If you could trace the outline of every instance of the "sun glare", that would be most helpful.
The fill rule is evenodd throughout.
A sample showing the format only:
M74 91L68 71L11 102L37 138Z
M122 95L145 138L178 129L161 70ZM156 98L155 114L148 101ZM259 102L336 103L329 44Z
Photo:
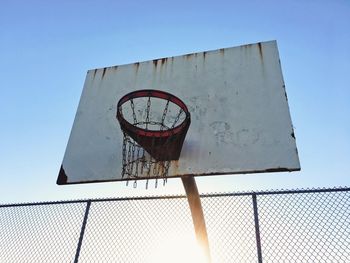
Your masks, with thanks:
M172 263L178 262L185 263L194 263L192 262L201 263L206 263L205 254L196 241L195 237L190 235L181 235L174 233L173 234L156 242L158 245L149 251L149 256L145 262L150 263L165 263L163 262Z

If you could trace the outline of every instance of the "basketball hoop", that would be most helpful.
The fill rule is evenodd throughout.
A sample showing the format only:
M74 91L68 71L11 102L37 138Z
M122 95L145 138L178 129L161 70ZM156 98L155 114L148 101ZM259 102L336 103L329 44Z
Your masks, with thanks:
M136 186L136 179L146 175L147 178L163 178L165 184L171 160L178 160L180 156L184 140L190 124L190 114L187 107L183 101L171 94L163 91L155 90L139 90L127 94L120 99L117 105L117 119L123 132L123 144L122 177L128 179L135 179L134 186Z

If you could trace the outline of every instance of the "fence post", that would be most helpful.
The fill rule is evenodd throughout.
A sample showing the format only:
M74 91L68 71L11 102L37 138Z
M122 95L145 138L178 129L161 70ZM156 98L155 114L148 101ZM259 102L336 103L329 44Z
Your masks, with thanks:
M253 193L252 196L253 204L254 216L255 226L256 238L257 250L258 258L258 262L260 263L264 262L262 260L262 258L261 242L260 237L259 222L258 211L257 202L257 198L256 193Z
M82 224L80 235L77 247L75 256L74 263L78 263L78 261L82 244L83 239L86 226L89 212L91 204L91 200L87 201L84 218Z

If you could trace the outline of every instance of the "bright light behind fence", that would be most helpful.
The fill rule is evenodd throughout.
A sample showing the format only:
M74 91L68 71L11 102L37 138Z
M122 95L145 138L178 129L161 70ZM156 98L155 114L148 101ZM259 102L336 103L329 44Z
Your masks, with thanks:
M179 233L172 233L172 234L155 241L154 243L156 244L149 252L149 254L145 262L150 263L165 263L163 262L172 263L179 263L177 262L186 263L192 263L194 262L199 263L203 263L207 262L205 258L205 254L196 241L194 233L192 235Z

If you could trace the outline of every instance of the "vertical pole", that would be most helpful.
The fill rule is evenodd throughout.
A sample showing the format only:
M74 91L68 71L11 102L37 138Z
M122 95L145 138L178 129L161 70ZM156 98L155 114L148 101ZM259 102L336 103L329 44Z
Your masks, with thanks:
M253 202L254 218L255 224L256 240L257 246L258 262L261 263L263 262L262 259L261 240L260 239L259 220L258 213L257 201L257 197L255 193L253 193L252 196Z
M76 252L75 257L74 263L77 263L79 258L81 248L83 239L86 226L89 212L91 204L91 200L90 199L87 203L85 211L85 213L82 225L79 239Z
M190 208L191 213L197 240L198 243L205 253L206 258L207 262L211 262L209 244L206 226L205 222L204 215L198 190L194 176L183 176L181 177L186 194Z

